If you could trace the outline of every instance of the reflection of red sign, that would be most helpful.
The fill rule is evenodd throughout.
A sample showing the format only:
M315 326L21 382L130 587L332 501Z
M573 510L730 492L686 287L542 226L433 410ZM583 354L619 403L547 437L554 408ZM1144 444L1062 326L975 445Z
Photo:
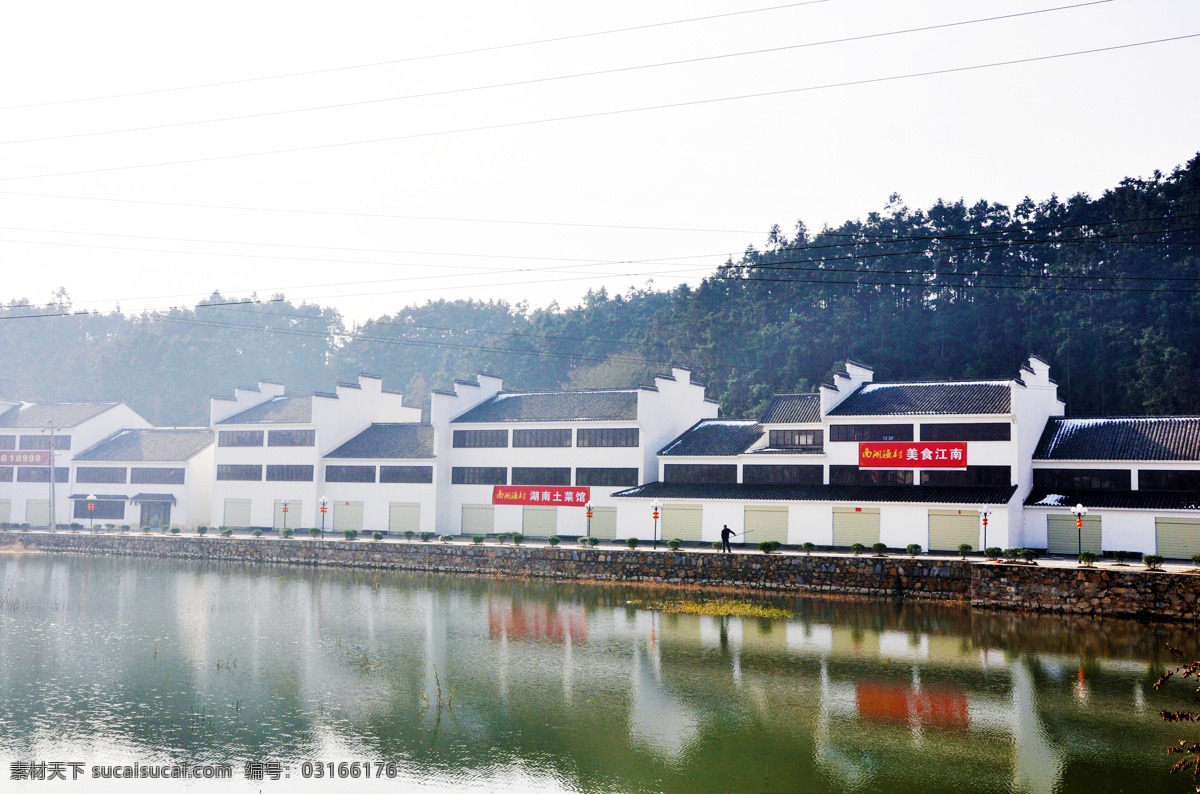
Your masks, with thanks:
M913 720L926 726L953 729L964 729L969 727L969 706L965 694L957 691L918 689L875 682L858 682L856 686L856 696L859 718L881 722L906 722Z
M494 486L492 503L496 505L506 504L511 505L543 505L554 506L583 507L590 501L590 487L536 486Z
M511 640L525 640L563 643L568 636L572 644L585 644L587 637L587 622L586 613L582 608L552 607L542 604L511 604L500 601L489 601L489 637L494 640L504 636Z
M859 467L878 469L905 469L918 468L963 469L967 467L967 442L860 442L859 447Z
M47 450L42 451L0 451L0 465L37 465L46 466L50 465L50 460L51 452Z

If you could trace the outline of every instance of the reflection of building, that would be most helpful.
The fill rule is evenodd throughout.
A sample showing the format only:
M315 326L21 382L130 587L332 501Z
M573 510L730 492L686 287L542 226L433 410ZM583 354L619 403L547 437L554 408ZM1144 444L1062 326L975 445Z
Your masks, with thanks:
M494 640L504 637L509 641L518 640L546 642L560 644L568 642L573 645L584 644L587 640L587 614L581 607L553 606L538 602L514 602L505 599L489 598L488 607L489 637Z

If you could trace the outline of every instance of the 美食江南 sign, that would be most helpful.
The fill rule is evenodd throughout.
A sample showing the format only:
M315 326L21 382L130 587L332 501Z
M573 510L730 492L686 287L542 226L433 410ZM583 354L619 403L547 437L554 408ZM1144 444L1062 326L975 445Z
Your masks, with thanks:
M493 505L527 505L583 507L590 501L590 487L542 486L494 486L492 501Z
M967 442L859 442L859 468L886 469L930 468L951 469L967 469Z

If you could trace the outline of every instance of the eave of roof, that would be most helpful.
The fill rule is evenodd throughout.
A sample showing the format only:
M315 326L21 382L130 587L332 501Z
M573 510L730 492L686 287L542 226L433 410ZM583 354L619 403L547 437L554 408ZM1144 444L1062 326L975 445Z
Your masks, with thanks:
M1059 489L1034 489L1024 502L1024 506L1067 510L1078 503L1089 509L1185 510L1200 510L1200 493L1193 492L1135 491L1066 491Z
M893 503L1006 505L1016 491L1017 485L1000 488L938 487L932 486L854 486L832 485L757 485L735 484L673 484L654 482L613 493L613 497L653 499L701 499L737 501L839 502L856 504Z
M955 415L1011 414L1011 393L1012 381L947 381L943 382L882 383L863 383L828 414L832 417Z

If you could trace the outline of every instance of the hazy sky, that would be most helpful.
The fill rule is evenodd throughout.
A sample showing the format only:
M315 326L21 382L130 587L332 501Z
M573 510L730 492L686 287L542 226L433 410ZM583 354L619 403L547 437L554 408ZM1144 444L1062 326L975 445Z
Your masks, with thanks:
M574 304L589 288L696 282L722 260L762 241L771 225L820 227L881 210L893 192L916 208L942 198L1006 202L1100 192L1124 177L1171 170L1200 151L1200 38L905 79L889 78L1200 34L1200 1L1118 0L1100 2L920 0L515 2L440 0L436 2L3 2L0 19L0 299L25 297L40 303L65 286L78 308L139 310L191 303L217 289L230 296L274 294L334 305L356 321L438 297ZM1022 16L892 35L875 35L1018 14Z

